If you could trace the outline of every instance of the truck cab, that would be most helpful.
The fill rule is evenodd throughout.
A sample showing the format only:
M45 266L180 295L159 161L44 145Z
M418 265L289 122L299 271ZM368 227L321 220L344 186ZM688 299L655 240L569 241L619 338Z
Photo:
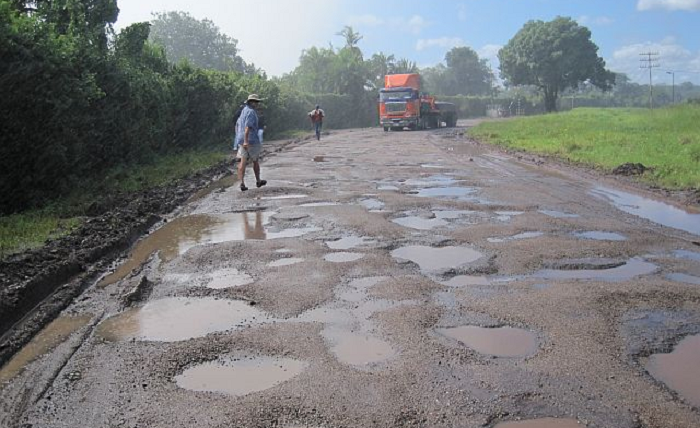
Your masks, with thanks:
M380 124L385 130L392 129L397 129L407 127L415 130L419 125L421 101L418 91L410 87L396 87L394 88L384 88L380 90L379 97Z

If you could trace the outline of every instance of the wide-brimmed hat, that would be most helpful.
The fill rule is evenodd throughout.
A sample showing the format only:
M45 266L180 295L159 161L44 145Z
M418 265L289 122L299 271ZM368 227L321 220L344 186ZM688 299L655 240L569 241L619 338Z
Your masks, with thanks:
M254 101L258 101L258 102L262 101L262 97L261 99L257 94L250 94L247 99L246 102Z

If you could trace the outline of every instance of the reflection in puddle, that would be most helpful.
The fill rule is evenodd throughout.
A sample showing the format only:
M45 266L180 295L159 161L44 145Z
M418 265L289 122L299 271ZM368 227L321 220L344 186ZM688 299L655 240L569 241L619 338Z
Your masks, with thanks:
M565 270L545 269L533 274L534 277L541 278L559 280L573 279L596 280L615 282L629 280L637 276L651 274L657 270L657 266L640 258L634 258L623 265L610 269L594 270L596 269Z
M304 259L300 258L285 258L268 263L269 268L270 267L279 267L288 266L300 263L304 261Z
M301 207L323 207L336 206L340 205L340 203L334 202L315 202L313 203L309 203L298 205Z
M529 420L521 421L505 422L497 424L494 428L581 428L582 425L578 423L578 421L570 419L545 418L543 419Z
M288 194L286 195L269 196L259 198L265 200L277 200L296 199L300 199L308 197L308 195L300 194Z
M433 188L420 189L417 194L418 197L433 198L437 198L442 197L449 198L466 199L471 200L475 198L471 197L478 191L474 188L458 187L437 187Z
M539 212L553 218L578 218L579 216L580 215L551 210L540 210Z
M591 191L592 195L602 196L621 210L627 213L644 218L656 223L666 226L686 231L696 235L700 235L700 214L693 214L680 209L668 204L620 191L604 187L598 187Z
M274 212L246 212L230 214L210 215L194 215L177 218L167 223L138 243L126 262L119 266L115 272L107 276L100 282L100 286L110 285L126 277L129 273L147 260L154 252L159 251L160 260L167 262L184 253L191 248L199 245L232 241L251 240L261 240L266 239L265 225L268 224Z
M291 359L263 358L254 358L256 359L227 360L205 363L188 369L175 378L178 386L187 390L201 392L216 392L236 396L240 396L269 389L297 376L307 367L306 363Z
M422 246L407 246L395 250L391 253L394 258L408 260L418 264L421 270L429 272L451 268L455 268L475 261L483 257L483 254L473 249L466 247L449 247L437 248Z
M97 331L100 336L110 341L117 341L133 339L149 341L179 341L204 336L210 333L224 331L245 325L264 322L268 319L266 315L245 302L210 298L166 298L149 303L142 307L128 310L106 320L99 325Z
M354 248L365 245L373 244L377 242L367 237L348 236L334 241L327 241L326 244L329 248L336 250L346 250Z
M392 222L407 228L411 228L419 230L430 230L437 227L442 227L450 224L446 221L441 219L436 218L428 219L416 216L411 217L405 217L392 220Z
M487 286L491 284L488 278L484 276L475 276L464 275L458 276L452 278L448 281L441 283L448 286L457 288L461 287L478 286Z
M0 384L4 383L10 380L20 373L29 364L67 340L72 334L88 324L92 318L91 316L83 316L77 317L67 316L63 316L54 320L17 353L13 357L8 363L4 365L0 371Z
M331 350L341 362L355 366L363 366L384 361L395 355L393 348L386 342L373 336L359 333L355 333L347 330L336 328L328 328L323 331L324 337L332 344Z
M687 274L679 273L672 273L667 275L667 278L674 282L678 282L695 285L700 285L700 277L695 276Z
M673 252L673 253L676 258L691 260L696 261L700 261L700 253L686 250L677 250Z
M329 262L338 263L353 262L361 259L366 255L363 253L332 253L325 256L324 255L324 259Z
M670 388L676 391L694 406L700 406L700 335L687 337L677 345L672 353L668 354L656 354L651 356L646 366L647 369L652 376L664 383Z
M230 269L224 269L216 271L208 275L212 280L207 284L207 288L214 289L223 289L243 286L251 283L254 281L252 277L246 273L234 268Z
M524 357L529 356L535 353L538 346L536 337L533 333L526 330L508 327L498 328L485 328L474 326L464 326L453 328L443 328L435 330L440 334L463 343L467 346L482 354L491 355L501 357Z
M495 243L501 243L508 242L516 240L530 239L540 237L545 234L541 232L525 232L519 234L507 237L501 238L487 238L488 242Z
M579 232L573 233L573 237L574 236L581 239L595 240L602 241L624 241L628 239L626 237L617 233L610 232L596 231L588 231L586 232Z

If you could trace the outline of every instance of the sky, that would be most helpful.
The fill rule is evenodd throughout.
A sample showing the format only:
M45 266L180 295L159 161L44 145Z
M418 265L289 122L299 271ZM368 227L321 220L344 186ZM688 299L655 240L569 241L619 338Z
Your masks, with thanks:
M415 62L421 67L434 66L444 61L445 54L453 47L468 46L490 62L494 70L498 70L497 53L529 20L549 21L558 16L570 17L591 30L593 39L610 70L625 73L634 81L648 84L649 72L640 68L640 53L656 52L658 66L652 73L655 84L691 82L700 85L700 0L372 0L118 0L120 15L115 27L117 31L133 23L152 20L152 12L184 11L199 19L210 19L226 34L237 40L241 56L273 76L280 76L293 70L298 64L302 51L311 47L343 46L345 40L336 34L348 24L364 38L358 44L366 58L379 51Z

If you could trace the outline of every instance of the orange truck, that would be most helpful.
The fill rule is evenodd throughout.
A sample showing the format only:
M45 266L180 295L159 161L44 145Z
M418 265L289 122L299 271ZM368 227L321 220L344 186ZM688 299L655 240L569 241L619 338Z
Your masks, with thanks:
M420 74L413 73L411 74L391 74L385 76L385 87L379 92L379 112L380 124L385 132L391 130L397 131L406 128L413 130L431 128L439 128L443 123L450 128L456 126L457 118L456 106L451 103L437 102L434 97L420 92Z

